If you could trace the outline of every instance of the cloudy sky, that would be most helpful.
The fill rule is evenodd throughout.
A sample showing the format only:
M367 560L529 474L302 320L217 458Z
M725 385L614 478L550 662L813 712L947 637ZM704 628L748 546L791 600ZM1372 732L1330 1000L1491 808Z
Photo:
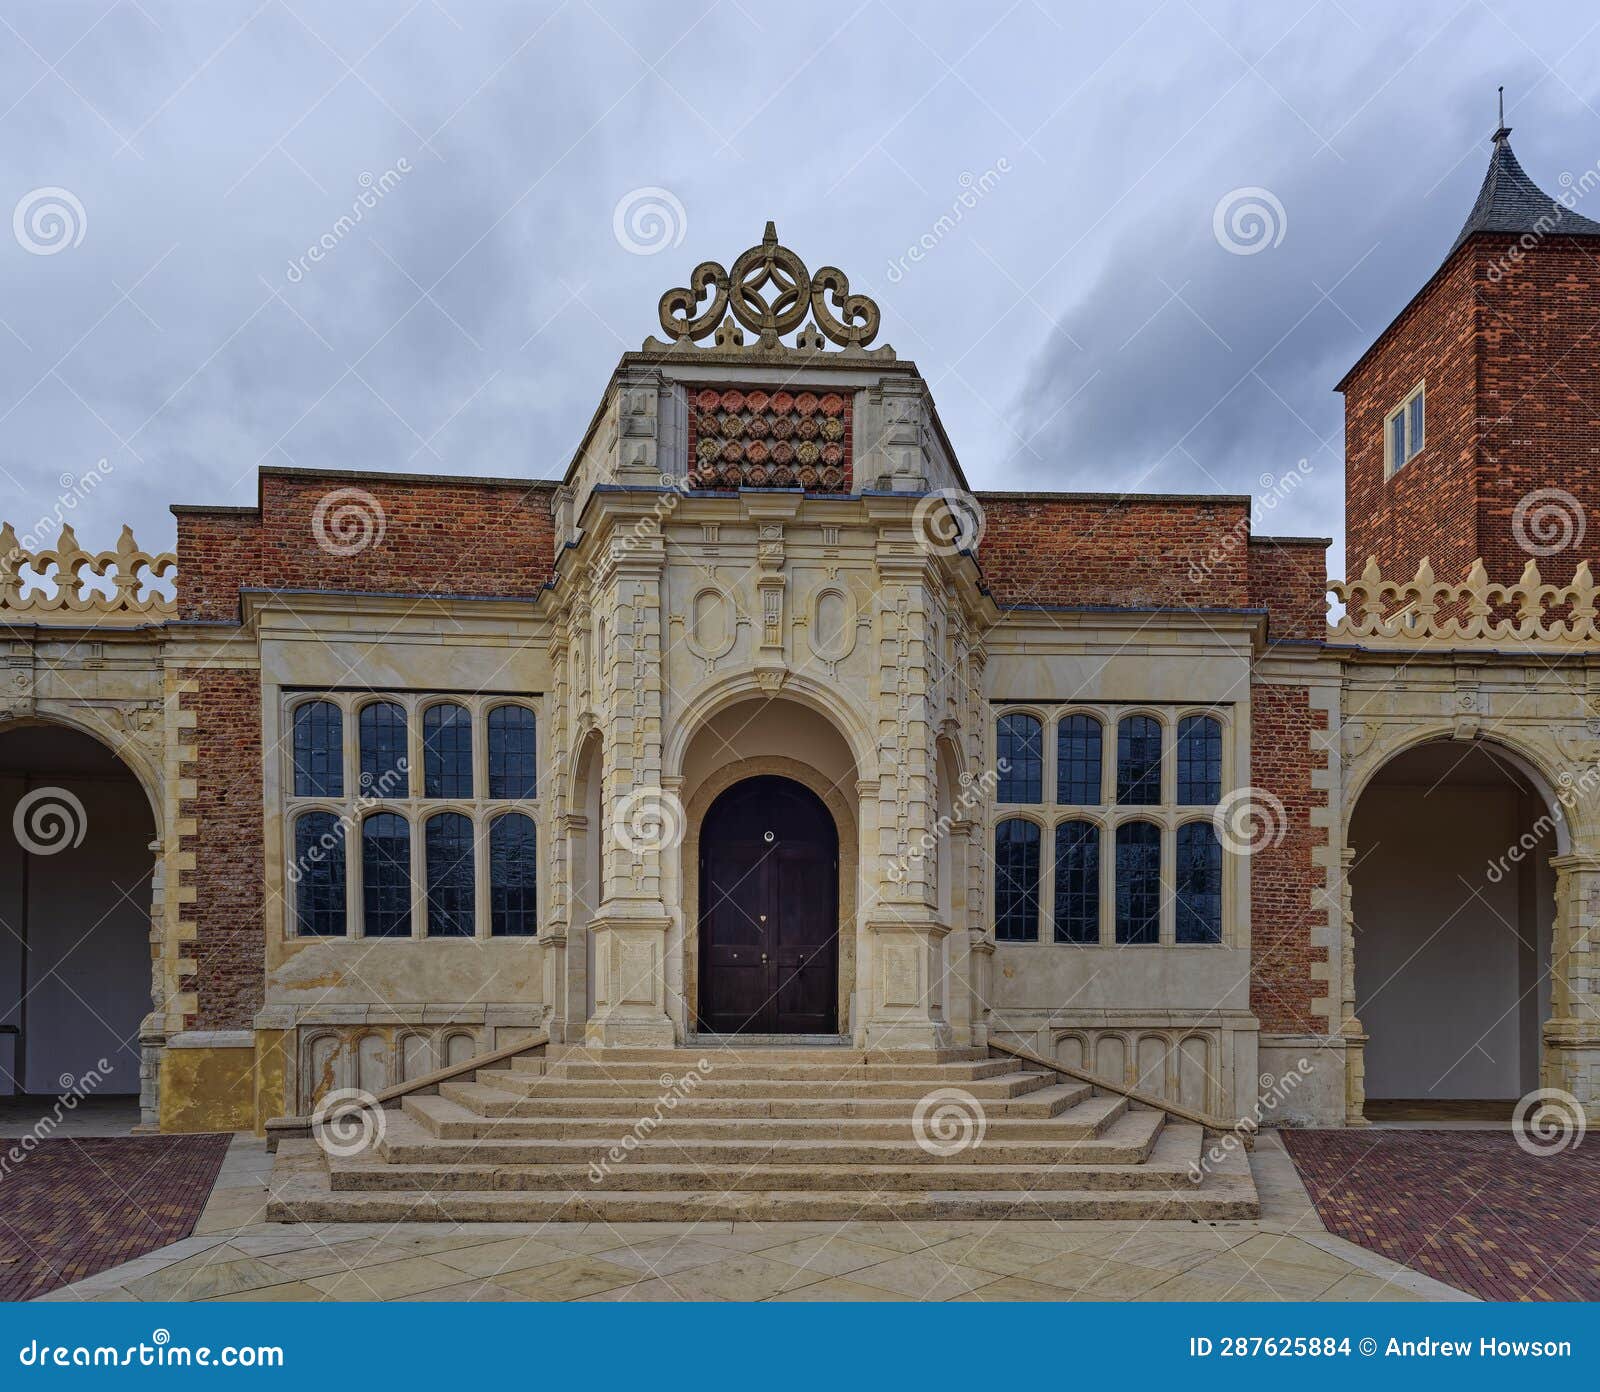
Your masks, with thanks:
M770 219L809 265L836 264L883 306L883 339L920 365L975 487L1263 493L1300 463L1308 481L1257 523L1260 531L1338 535L1342 524L1342 410L1332 385L1438 265L1484 175L1501 81L1519 158L1549 191L1600 162L1600 17L1589 4L1315 1L1277 6L1148 0L1111 5L870 0L776 5L754 0L541 3L83 0L0 2L0 135L11 236L0 236L0 513L24 531L72 496L80 541L109 547L126 519L149 548L171 544L170 501L252 504L260 464L546 477L562 474L617 356L656 330L656 299L703 258L730 262ZM664 232L617 213L654 200L669 211ZM331 234L365 192L360 225Z

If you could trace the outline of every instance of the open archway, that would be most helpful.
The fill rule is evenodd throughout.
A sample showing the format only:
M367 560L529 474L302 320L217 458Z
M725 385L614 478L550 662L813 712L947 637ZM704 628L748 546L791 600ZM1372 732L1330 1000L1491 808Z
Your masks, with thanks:
M1543 779L1527 762L1491 741L1436 740L1406 750L1385 763L1361 792L1349 826L1356 1013L1364 1036L1366 1119L1491 1118L1509 1114L1516 1099L1539 1086L1542 1024L1550 1015L1555 876L1549 860L1563 849L1566 827Z
M129 768L96 739L64 726L36 724L0 730L0 1089L9 1095L55 1096L79 1086L100 1096L140 1093L140 1026L152 1008L151 912L156 830L147 794Z

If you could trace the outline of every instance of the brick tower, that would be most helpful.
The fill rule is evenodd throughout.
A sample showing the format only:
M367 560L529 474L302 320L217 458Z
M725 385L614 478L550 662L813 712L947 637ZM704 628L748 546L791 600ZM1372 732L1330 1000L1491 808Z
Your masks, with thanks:
M1539 190L1512 153L1502 111L1487 173L1471 213L1437 271L1338 384L1346 400L1346 569L1353 574L1375 556L1386 578L1410 577L1424 555L1442 580L1458 581L1479 555L1493 580L1513 581L1532 557L1547 580L1565 581L1584 558L1600 574L1600 224L1574 211L1591 188L1580 178L1557 200Z

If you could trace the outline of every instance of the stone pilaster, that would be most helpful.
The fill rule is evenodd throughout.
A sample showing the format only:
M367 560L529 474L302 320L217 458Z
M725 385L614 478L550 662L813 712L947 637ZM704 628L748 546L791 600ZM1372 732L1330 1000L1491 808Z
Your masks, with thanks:
M1337 893L1341 926L1339 979L1340 983L1340 1018L1339 1033L1345 1044L1345 1069L1346 1125L1367 1125L1364 1115L1364 1047L1368 1038L1357 1015L1353 903L1350 873L1356 854L1353 848L1345 848L1339 854Z
M883 517L876 557L880 597L875 691L880 778L877 794L877 843L880 895L865 916L873 946L865 1025L867 1048L949 1048L955 1039L942 1007L943 942L951 927L940 919L933 855L911 853L914 847L936 846L939 834L935 788L937 761L931 706L928 623L936 589L935 562L911 539L908 511L901 505ZM892 862L904 867L906 873L892 877L882 872Z
M1541 1086L1563 1090L1580 1100L1590 1121L1600 1121L1600 856L1590 853L1575 853L1551 859L1556 873L1556 910L1552 941L1552 984L1551 1017L1545 1024Z
M675 853L684 833L682 802L663 786L662 745L664 692L662 666L665 549L658 520L642 502L637 517L619 516L596 578L603 639L596 657L597 680L596 709L601 712L603 813L609 824L590 831L601 838L600 904L589 928L595 939L595 1011L585 1031L589 1045L663 1048L676 1042L666 1000L666 952L671 920L663 900L663 857Z

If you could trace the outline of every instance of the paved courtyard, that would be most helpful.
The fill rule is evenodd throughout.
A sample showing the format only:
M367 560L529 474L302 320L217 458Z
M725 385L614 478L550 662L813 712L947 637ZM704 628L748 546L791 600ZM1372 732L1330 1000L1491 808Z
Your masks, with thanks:
M1414 1268L1491 1300L1600 1301L1600 1138L1590 1136L1570 1150L1544 1157L1525 1153L1509 1130L1378 1129L1326 1130L1282 1133L1328 1230Z
M515 1301L519 1300L1030 1301L1099 1300L1458 1300L1472 1297L1325 1231L1279 1142L1269 1135L1251 1158L1266 1210L1260 1222L993 1223L545 1224L271 1225L259 1222L270 1158L255 1137L234 1138L218 1185L192 1237L46 1296L49 1300Z
M0 1300L23 1300L114 1267L189 1235L211 1195L231 1142L223 1135L150 1137L54 1135L23 1154L14 1138L0 1143Z

